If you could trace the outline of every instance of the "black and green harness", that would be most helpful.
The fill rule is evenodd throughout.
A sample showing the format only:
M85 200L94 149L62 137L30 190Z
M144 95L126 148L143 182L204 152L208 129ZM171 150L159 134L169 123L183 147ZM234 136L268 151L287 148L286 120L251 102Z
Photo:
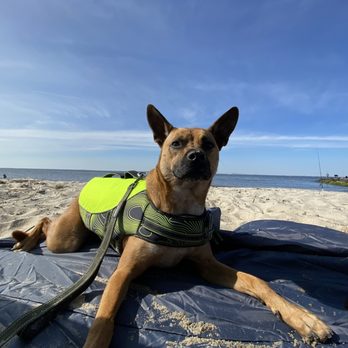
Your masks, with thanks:
M214 232L218 232L220 214L219 209L206 211L201 216L185 215L177 216L163 213L157 209L147 197L145 180L141 176L125 179L109 177L105 178L95 178L88 182L81 192L79 199L80 213L85 226L97 234L102 240L94 258L86 273L75 283L47 302L29 311L15 321L0 333L0 347L5 346L16 334L25 340L30 340L62 309L81 293L87 289L96 276L104 256L109 246L113 247L119 254L122 250L122 241L124 236L131 235L145 240L151 243L175 247L186 247L202 245L211 240Z
M122 241L124 236L135 236L151 243L174 247L183 247L200 246L211 240L214 229L212 214L206 211L200 216L188 215L175 215L167 214L157 209L148 198L146 191L146 180L140 180L129 196L121 213L115 224L112 238L111 245L118 253L122 253ZM79 198L80 214L86 227L102 238L105 233L106 223L112 211L116 207L129 186L134 183L135 179L109 178L95 178L88 182L81 192Z

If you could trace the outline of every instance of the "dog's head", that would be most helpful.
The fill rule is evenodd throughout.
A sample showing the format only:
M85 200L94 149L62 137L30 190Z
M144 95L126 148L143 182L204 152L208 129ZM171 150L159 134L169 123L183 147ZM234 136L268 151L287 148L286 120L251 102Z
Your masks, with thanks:
M170 124L164 116L152 105L148 105L147 112L148 121L153 133L155 142L161 147L161 155L159 161L158 166L162 174L167 181L210 181L217 171L219 156L219 152L227 143L230 135L236 126L238 118L238 108L234 107L229 110L225 113L207 129L197 128L176 128Z

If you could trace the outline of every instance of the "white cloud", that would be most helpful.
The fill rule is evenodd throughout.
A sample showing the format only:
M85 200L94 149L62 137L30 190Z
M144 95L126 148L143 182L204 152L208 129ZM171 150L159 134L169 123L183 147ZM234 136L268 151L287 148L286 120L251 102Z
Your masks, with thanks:
M19 60L1 59L0 62L0 69L23 69L33 69L34 67L32 63L28 61Z
M243 110L253 110L258 112L263 109L273 108L274 106L306 114L312 114L329 110L338 112L347 111L347 106L346 101L348 97L348 89L331 85L327 83L309 82L294 83L287 81L255 81L251 82L239 80L230 80L226 81L208 81L196 83L192 83L192 88L206 93L213 92L223 94L233 95L236 99L243 102Z
M153 141L152 135L150 131L131 131L127 130L113 131L88 131L84 132L76 131L61 131L30 129L0 129L0 136L3 144L12 142L21 143L28 147L36 145L45 147L45 144L55 144L56 148L60 150L64 149L70 151L105 151L117 148L122 149L152 149L157 146ZM298 136L257 134L248 134L244 135L232 135L229 143L231 147L237 145L243 147L275 147L298 148L348 148L348 136Z
M15 127L20 123L22 126L36 128L41 125L51 125L51 128L56 128L60 126L64 126L69 127L77 120L85 119L89 118L97 120L102 119L111 119L110 110L97 99L73 96L37 91L30 93L22 93L10 94L0 93L0 107L1 113L4 117L2 127Z
M255 135L252 134L248 135L238 135L230 137L230 143L242 146L254 147L256 146L275 147L298 148L348 148L348 136L333 135L329 136L300 136L278 135Z
M46 130L32 129L0 129L0 137L3 143L9 143L13 142L22 144L26 147L45 147L45 144L49 144L52 150L52 144L56 145L56 150L77 151L104 151L109 149L118 148L126 149L135 148L152 148L156 146L152 140L152 136L150 132L134 131L100 131L74 132Z

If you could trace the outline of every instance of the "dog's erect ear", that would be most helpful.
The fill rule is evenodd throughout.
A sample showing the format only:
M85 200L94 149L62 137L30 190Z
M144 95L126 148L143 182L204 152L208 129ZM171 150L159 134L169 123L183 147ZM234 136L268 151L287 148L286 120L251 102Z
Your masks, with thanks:
M148 122L153 132L154 139L157 144L161 147L166 138L172 129L174 128L167 120L153 105L149 104L147 107L147 116Z
M237 107L233 107L226 112L208 129L213 135L220 151L223 146L227 145L229 137L233 131L237 123L238 119L239 112Z

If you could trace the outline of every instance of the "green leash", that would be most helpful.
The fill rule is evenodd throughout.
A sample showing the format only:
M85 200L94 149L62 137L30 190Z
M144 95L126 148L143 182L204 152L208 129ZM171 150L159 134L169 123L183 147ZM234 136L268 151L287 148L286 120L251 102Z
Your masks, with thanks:
M2 347L12 339L16 334L25 340L30 340L57 315L57 313L80 294L87 289L90 284L92 283L98 272L102 261L106 253L112 238L114 227L118 216L125 204L128 197L142 176L140 176L128 188L122 199L116 208L112 212L109 218L108 224L105 235L89 268L85 274L75 283L49 301L31 310L15 321L3 331L0 334L0 347Z

